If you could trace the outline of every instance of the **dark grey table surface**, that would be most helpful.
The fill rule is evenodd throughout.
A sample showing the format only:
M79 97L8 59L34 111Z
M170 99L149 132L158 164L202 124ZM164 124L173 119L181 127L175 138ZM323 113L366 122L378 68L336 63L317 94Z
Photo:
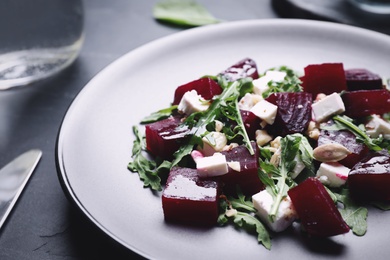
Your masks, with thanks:
M118 244L88 221L66 197L58 180L55 162L55 149L56 139L62 120L71 102L83 88L99 71L124 54L150 41L179 32L186 29L160 24L152 18L152 9L157 0L136 1L132 0L84 0L85 18L85 41L79 57L74 64L59 75L29 86L0 92L0 167L21 153L32 148L40 148L43 152L43 157L8 219L0 231L0 259L65 260L72 259L142 259L140 257ZM216 17L229 21L248 19L263 19L289 17L299 18L303 7L295 7L287 0L290 9L286 11L273 9L271 0L197 0L202 4ZM318 16L315 12L322 13L324 9L319 8L303 15L305 19L323 19L323 16ZM378 32L383 28L378 26ZM341 10L337 12L342 16Z

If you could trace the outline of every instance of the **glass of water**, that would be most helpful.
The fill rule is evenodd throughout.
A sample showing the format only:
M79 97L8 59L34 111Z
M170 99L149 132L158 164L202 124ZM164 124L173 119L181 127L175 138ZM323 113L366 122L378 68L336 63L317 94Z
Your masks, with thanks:
M390 14L390 0L349 0L352 4L363 10L373 13L382 14Z
M17 86L22 86L51 76L59 72L70 65L77 57L83 42L83 9L82 0L0 0L0 89L5 89Z

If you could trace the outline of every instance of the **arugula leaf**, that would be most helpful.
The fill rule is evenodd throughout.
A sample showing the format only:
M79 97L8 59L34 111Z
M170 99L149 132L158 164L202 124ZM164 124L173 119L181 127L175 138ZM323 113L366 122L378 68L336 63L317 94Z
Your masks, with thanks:
M186 155L190 154L195 143L201 143L201 139L207 132L207 126L219 119L223 122L228 114L230 120L236 121L237 125L234 129L234 137L241 136L244 143L251 155L253 155L254 151L242 120L241 114L238 105L238 101L240 94L241 87L245 85L248 79L246 79L233 82L226 87L221 94L214 99L207 111L193 113L186 118L184 124L188 125L191 129L190 133L192 142L181 147L174 155L175 159L173 163L173 166L177 165Z
M360 128L353 123L352 119L346 116L340 116L338 115L333 117L334 122L335 120L336 127L341 130L348 130L355 134L356 138L365 144L366 144L369 149L374 151L378 151L382 150L382 147L381 147L372 140L365 132L365 131Z
M146 124L154 122L167 118L177 109L177 105L173 105L173 106L163 109L157 111L148 116L141 120L140 124Z
M133 143L132 155L133 161L128 163L128 169L133 172L137 172L140 178L144 183L144 187L149 187L153 190L160 191L162 190L160 174L167 172L171 167L171 163L168 161L163 161L159 164L153 160L149 160L142 154L145 150L144 136L140 133L138 127L134 126L133 128L133 132L135 136L135 139Z
M278 67L269 69L270 70L285 72L287 74L286 75L283 81L279 82L273 81L268 82L269 89L262 94L264 99L265 98L266 98L273 93L284 92L301 92L302 90L302 86L300 85L302 82L296 72L290 68L286 66L280 66L282 67Z
M172 24L182 26L186 26L190 27L218 23L222 20L217 19L210 14L203 6L199 4L194 1L188 0L166 0L157 3L154 7L153 12L155 19L163 21Z
M231 222L237 227L247 230L249 232L256 232L257 236L258 242L263 244L265 248L270 249L271 247L271 239L269 233L266 228L261 222L253 213L256 211L253 206L253 203L248 199L238 190L238 198L231 197L220 200L221 213L218 219L218 222L221 226ZM233 214L231 213L233 210Z
M258 171L260 180L266 185L267 190L273 197L273 204L270 211L269 216L270 220L273 222L279 209L279 207L281 202L287 195L288 190L297 184L291 179L291 173L294 169L296 163L294 159L300 151L300 145L303 136L299 135L288 135L281 139L281 155L279 167L275 167L275 165L271 164L268 160L264 161L260 159L260 167Z
M367 231L367 221L368 212L367 208L358 205L350 198L349 193L347 189L343 189L340 194L334 193L337 199L337 201L343 204L343 208L338 208L343 218L350 228L352 229L353 233L359 236L363 236Z

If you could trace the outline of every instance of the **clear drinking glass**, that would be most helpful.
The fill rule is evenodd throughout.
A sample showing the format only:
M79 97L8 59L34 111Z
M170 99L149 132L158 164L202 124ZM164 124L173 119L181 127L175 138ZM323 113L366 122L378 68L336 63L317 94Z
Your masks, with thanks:
M0 0L0 89L6 89L12 87L25 85L38 80L51 76L69 66L77 57L83 42L83 9L82 0Z
M363 10L374 13L381 14L390 14L390 0L349 0L352 4Z

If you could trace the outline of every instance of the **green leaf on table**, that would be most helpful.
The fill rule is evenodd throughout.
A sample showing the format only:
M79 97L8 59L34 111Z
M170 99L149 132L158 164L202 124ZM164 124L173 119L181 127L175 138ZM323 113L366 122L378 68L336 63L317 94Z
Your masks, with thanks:
M199 4L194 1L188 0L165 0L160 2L159 2L154 6L153 13L155 19L166 22L172 24L182 26L188 26L190 27L199 26L221 22L221 20L217 19L210 14L203 6Z

